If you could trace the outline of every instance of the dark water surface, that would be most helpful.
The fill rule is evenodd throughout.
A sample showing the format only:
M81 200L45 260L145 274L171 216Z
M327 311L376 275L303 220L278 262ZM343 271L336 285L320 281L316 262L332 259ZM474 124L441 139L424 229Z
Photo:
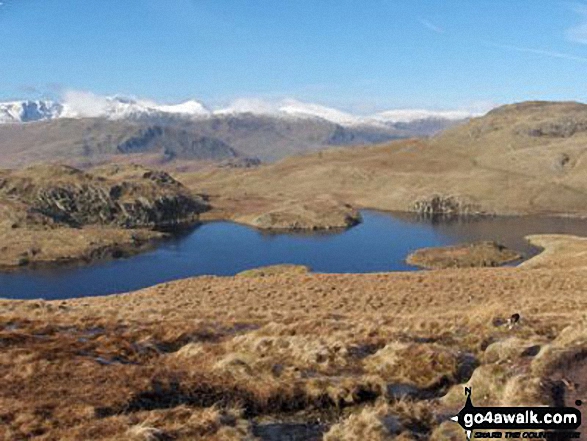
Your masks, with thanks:
M536 254L537 250L527 244L523 238L527 234L550 233L566 233L587 236L587 221L575 219L562 219L542 217L492 217L466 221L438 222L419 220L414 216L364 211L363 223L347 231L325 234L267 234L248 227L228 222L214 222L201 225L189 233L165 242L156 250L125 259L108 261L87 266L50 269L30 270L14 273L0 273L0 297L19 299L60 299L125 292L176 279L205 274L220 275L232 275L247 269L274 264L287 263L308 265L316 272L338 273L353 272L359 273L408 270L416 269L403 261L407 255L418 248L447 245L480 240L495 240L528 256Z

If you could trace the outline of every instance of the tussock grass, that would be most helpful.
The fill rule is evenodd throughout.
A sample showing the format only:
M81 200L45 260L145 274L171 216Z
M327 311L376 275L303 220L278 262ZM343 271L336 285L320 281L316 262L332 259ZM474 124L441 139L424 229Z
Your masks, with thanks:
M544 348L538 355L532 364L532 372L538 375L545 376L553 373L557 370L568 368L572 364L587 358L587 319L584 319L579 322L564 329L553 342Z
M378 374L387 382L406 384L425 389L438 384L445 380L454 382L458 373L459 363L459 356L457 352L436 344L411 344L392 342L365 360L365 369L372 374Z
M453 422L448 421L444 422L434 429L430 436L430 441L466 441L467 439L464 431L458 424Z
M398 437L410 440L412 432L420 436L426 436L436 423L436 417L430 406L425 403L406 400L401 400L391 404L381 401L373 405L366 406L337 423L333 425L324 437L325 441L389 440Z
M393 415L390 406L385 404L374 407L367 407L357 413L351 415L346 419L339 423L334 425L324 437L324 441L358 441L367 439L377 441L381 441L393 439L395 435L400 434L403 428L397 416Z

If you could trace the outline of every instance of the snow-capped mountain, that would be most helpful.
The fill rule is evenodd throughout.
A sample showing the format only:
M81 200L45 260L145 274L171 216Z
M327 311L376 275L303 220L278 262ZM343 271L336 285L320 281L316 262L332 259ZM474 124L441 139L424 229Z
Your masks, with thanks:
M257 99L243 99L237 100L227 107L211 111L199 101L191 100L178 104L159 104L153 101L128 98L119 96L105 97L86 92L71 91L64 94L62 103L47 101L23 101L0 103L0 123L21 123L60 118L104 118L114 120L124 119L153 121L175 119L186 119L190 120L211 118L234 117L245 115L253 115L283 119L320 120L346 127L368 126L380 129L393 127L397 124L409 124L422 121L443 121L447 123L468 118L474 116L471 112L458 110L454 111L436 111L415 109L391 110L371 115L359 116L326 106L289 99L274 102Z
M386 111L372 115L356 115L333 108L313 103L307 103L291 99L284 100L279 102L270 102L257 99L240 99L235 101L226 108L215 110L212 114L217 116L224 115L238 116L240 114L248 114L286 118L309 119L322 119L345 127L370 126L382 128L392 126L397 123L401 124L432 120L436 121L443 120L448 122L466 119L478 114L467 110L444 111L437 111L421 109L403 109Z
M234 101L227 107L220 108L214 111L214 115L219 116L227 115L231 116L235 116L244 114L248 114L264 116L273 115L279 111L277 104L257 98L242 98Z
M3 153L0 166L18 166L42 154L47 158L87 164L110 160L115 155L137 154L136 161L145 155L145 161L217 161L228 160L235 164L253 164L259 161L268 162L276 161L288 156L338 146L370 145L406 138L431 136L455 124L457 118L471 116L466 112L435 112L419 110L391 111L373 115L357 115L321 105L292 100L241 99L224 108L209 110L202 103L192 100L177 104L161 104L153 101L119 97L104 97L85 92L67 92L60 103L45 101L21 101L0 104L0 149Z
M348 126L360 124L363 118L333 108L311 103L306 103L292 99L288 99L277 102L270 102L257 99L239 99L232 103L228 107L220 109L214 111L214 115L228 115L235 116L246 114L284 118L297 119L319 119L328 121L337 124Z
M161 105L149 100L139 100L117 96L111 97L103 97L84 92L68 92L65 96L62 117L68 118L101 117L109 119L134 119L152 116L151 117L175 115L183 117L202 117L209 116L210 112L204 105L197 101L193 100L174 105Z
M0 124L5 123L23 123L44 120L48 120L57 118L61 116L63 108L61 104L50 101L17 101L0 103Z
M286 100L279 108L279 113L300 118L319 118L345 126L357 125L361 123L362 118L339 110L316 104L302 102L294 100Z
M369 117L370 120L387 123L410 123L415 121L430 120L437 120L441 119L446 120L460 120L476 116L471 112L462 110L448 111L434 111L423 109L399 109L382 112Z
M212 113L201 103L197 101L193 100L188 101L174 105L160 105L155 107L155 110L166 113L187 115L192 116L207 116Z

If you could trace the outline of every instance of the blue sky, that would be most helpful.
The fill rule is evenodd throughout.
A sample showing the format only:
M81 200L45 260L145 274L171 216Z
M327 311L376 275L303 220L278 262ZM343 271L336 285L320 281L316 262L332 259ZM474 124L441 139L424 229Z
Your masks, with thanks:
M440 109L469 108L530 99L568 99L587 101L587 3L539 0L103 0L0 0L0 99L58 96L67 90L82 90L100 94L122 94L172 103L193 97L215 107L242 97L277 99L289 97L325 104L360 113L393 108L423 108Z

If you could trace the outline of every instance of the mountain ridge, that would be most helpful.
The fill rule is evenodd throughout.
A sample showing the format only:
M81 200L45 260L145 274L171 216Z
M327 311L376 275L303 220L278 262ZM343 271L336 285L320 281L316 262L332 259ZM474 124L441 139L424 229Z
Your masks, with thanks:
M462 111L438 111L419 109L395 109L364 116L356 115L323 105L298 101L293 99L285 99L278 103L272 103L259 100L238 100L227 107L211 110L199 101L191 99L177 104L159 104L150 100L142 100L120 96L103 97L87 93L72 92L66 95L62 102L47 100L23 100L0 102L0 124L11 123L24 123L61 118L74 118L101 117L109 119L137 119L171 117L187 119L195 119L228 116L241 116L245 114L288 119L321 119L344 126L368 126L387 127L396 123L410 123L415 121L432 120L458 121L474 116L474 112Z

